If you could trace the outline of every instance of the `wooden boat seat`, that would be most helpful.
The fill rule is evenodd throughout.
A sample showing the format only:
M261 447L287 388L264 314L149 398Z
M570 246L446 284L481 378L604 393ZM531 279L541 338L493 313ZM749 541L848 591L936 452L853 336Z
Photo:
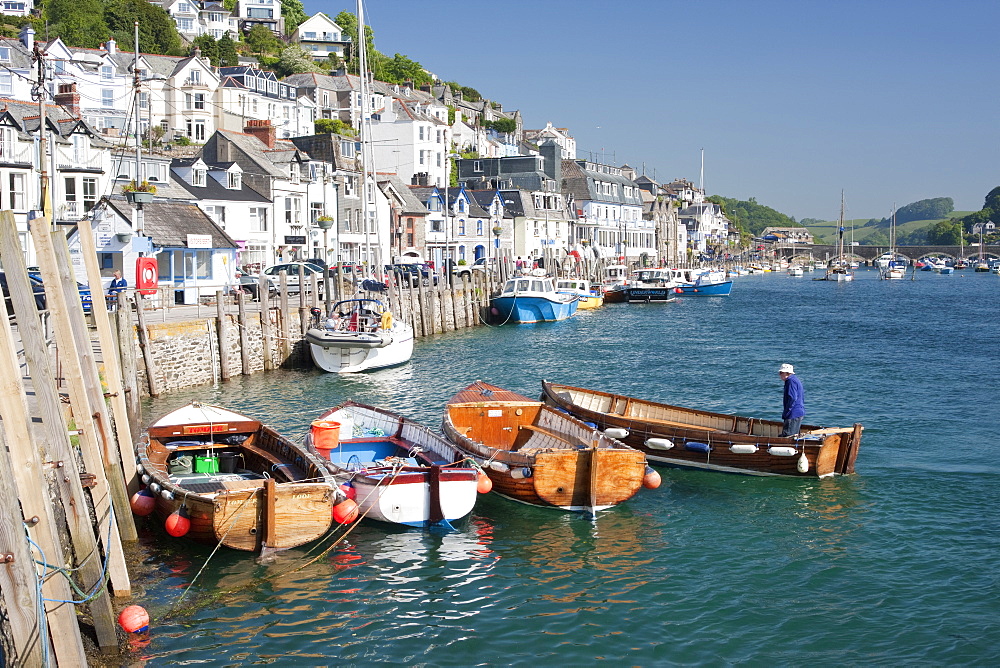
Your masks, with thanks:
M590 447L581 440L572 440L565 435L550 430L533 424L519 425L519 430L531 431L553 439L563 444L563 447L569 448ZM512 450L527 451L550 448L552 446L532 447L525 447L526 444L512 448Z
M252 444L244 443L240 446L247 455L258 457L271 465L271 470L267 472L277 479L283 479L288 481L301 480L305 478L304 472L297 467L283 460L276 455L262 448Z
M646 422L661 424L683 428L702 430L712 432L723 432L727 430L704 426L655 418L647 417L635 418L637 419Z

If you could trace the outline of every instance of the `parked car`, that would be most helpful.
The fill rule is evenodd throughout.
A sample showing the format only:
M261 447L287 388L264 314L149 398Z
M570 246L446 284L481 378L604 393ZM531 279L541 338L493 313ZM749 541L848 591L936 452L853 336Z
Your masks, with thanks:
M484 257L477 259L472 265L459 265L454 268L453 274L460 279L467 277L471 278L474 272L479 272L482 276L487 272L495 275L497 271L497 263L496 258L488 258Z
M437 275L432 273L429 267L425 264L411 263L398 263L384 267L388 273L394 276L400 285L417 287L422 279L425 286L433 285L437 285L439 280Z
M240 290L248 294L251 300L257 300L259 297L259 277L246 274L240 274L235 279L236 285L233 286L233 291ZM270 281L272 279L268 276L268 297L272 297L276 296L278 291L276 285Z
M29 278L32 288L34 299L38 310L44 310L46 307L46 300L44 290L40 280L38 281L30 280L30 273ZM13 316L14 312L11 299L5 272L0 272L0 285L6 305L8 315Z
M312 275L316 273L319 289L322 289L325 273L321 267L310 263L302 262L287 262L269 267L262 271L276 290L280 290L280 272L285 271L287 275L286 282L288 294L296 294L300 293L299 278L299 268L303 267L306 292L310 289Z

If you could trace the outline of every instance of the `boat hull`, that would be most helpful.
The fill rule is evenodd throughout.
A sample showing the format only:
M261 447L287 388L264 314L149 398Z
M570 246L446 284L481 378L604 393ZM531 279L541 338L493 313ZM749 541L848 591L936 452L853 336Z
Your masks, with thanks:
M465 455L482 466L492 482L494 491L505 497L531 505L591 514L618 504L632 497L642 485L646 463L643 454L593 430L576 419L520 395L478 381L455 396L448 405L441 430Z
M628 287L625 289L626 297L626 301L630 303L671 302L678 300L677 299L675 288L671 287Z
M396 366L405 363L412 357L414 342L413 331L411 325L397 323L390 332L366 333L357 333L352 337L351 333L337 332L326 332L317 328L309 329L306 336L314 364L322 370L333 373L354 373Z
M682 294L686 296L728 296L731 292L733 281L724 281L716 283L683 285L676 286L680 293L674 294Z
M519 296L497 297L492 300L492 306L497 310L499 318L504 321L524 324L542 322L561 321L574 315L578 307L578 300L557 300L539 296Z
M669 466L762 476L824 477L832 475L853 473L863 427L857 423L853 428L824 428L803 425L801 438L778 436L782 423L684 408L640 400L624 396L543 382L543 400L550 405L567 411L578 418L596 424L600 429L619 428L628 431L622 441L645 454L651 463Z

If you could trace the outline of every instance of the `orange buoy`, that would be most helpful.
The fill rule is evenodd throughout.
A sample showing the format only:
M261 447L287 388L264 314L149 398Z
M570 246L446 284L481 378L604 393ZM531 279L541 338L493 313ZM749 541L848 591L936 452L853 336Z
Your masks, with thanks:
M350 500L355 501L357 497L357 489L349 482L340 485L340 490L345 494L346 498Z
M483 494L489 493L492 489L493 485L492 481L487 474L480 472L477 478L477 492Z
M357 503L350 498L336 505L333 509L333 517L336 522L340 524L349 524L353 522L358 518L359 508Z
M149 624L149 616L147 612L143 607L136 605L130 605L123 609L118 616L118 623L127 633L135 633L147 631Z
M130 506L132 511L136 516L143 517L150 515L154 511L156 500L154 495L148 489L141 489L134 494L130 500Z
M181 506L178 510L170 514L165 521L165 528L168 534L174 537L183 537L189 532L191 523L189 515L185 506Z
M661 476L657 471L647 464L642 482L643 486L648 489L655 489L659 487L661 483Z

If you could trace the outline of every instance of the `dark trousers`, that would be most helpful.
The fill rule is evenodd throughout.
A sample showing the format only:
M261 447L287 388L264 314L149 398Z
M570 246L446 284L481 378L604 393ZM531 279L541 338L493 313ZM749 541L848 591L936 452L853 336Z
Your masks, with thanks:
M779 436L792 436L796 435L800 432L800 428L803 418L800 417L783 420L783 428Z

